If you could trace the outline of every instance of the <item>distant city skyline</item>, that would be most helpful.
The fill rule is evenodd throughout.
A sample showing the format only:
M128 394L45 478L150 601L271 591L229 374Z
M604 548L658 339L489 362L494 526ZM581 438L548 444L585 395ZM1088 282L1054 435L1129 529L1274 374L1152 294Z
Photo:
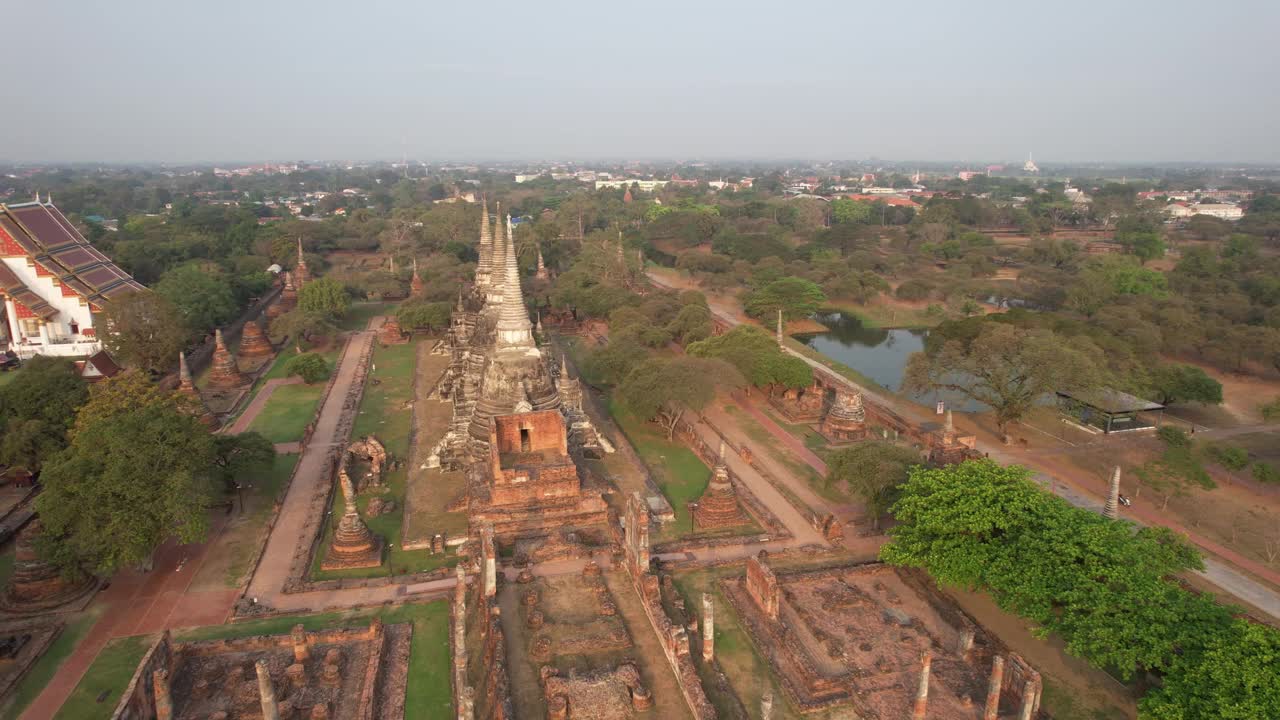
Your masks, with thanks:
M5 9L8 112L0 116L0 161L146 163L420 160L437 162L699 158L714 162L883 158L894 163L1021 163L1031 151L1039 164L1154 163L1272 164L1280 161L1270 124L1280 109L1280 96L1272 77L1280 65L1280 47L1268 36L1280 23L1280 3L1251 0L1106 3L1080 0L1067 12L1032 3L986 2L977 7L933 0L910 6L811 3L803 7L748 3L498 3L480 10L463 4L288 2L193 5L127 0L119 3L16 3Z

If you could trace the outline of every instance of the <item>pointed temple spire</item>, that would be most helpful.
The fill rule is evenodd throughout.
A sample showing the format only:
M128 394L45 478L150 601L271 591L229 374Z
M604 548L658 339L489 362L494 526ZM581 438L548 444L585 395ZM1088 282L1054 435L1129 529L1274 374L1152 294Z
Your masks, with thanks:
M185 352L179 352L179 375L180 381L179 388L184 391L194 391L195 387L185 356Z
M490 285L492 279L494 242L487 209L487 197L482 194L482 216L478 252L479 258L477 266L475 280L477 287L486 288Z
M502 287L502 302L497 324L497 343L499 348L534 348L534 342L531 332L532 326L524 303L513 242L509 238L504 247L505 260Z
M293 277L294 283L299 290L310 278L303 251L302 239L299 235L297 239L297 263L294 269Z
M484 310L490 313L496 312L502 307L505 282L505 262L507 242L504 238L502 218L499 213L493 227L493 240L491 250L491 263L490 279L486 286ZM500 202L496 208L500 214Z

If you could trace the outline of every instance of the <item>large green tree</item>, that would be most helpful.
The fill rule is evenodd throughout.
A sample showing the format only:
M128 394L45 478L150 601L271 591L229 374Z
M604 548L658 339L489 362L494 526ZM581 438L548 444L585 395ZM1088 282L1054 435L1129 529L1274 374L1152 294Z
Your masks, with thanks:
M298 302L297 309L306 312L312 312L323 313L334 319L341 319L350 310L351 298L344 284L334 278L326 277L307 282L298 292Z
M826 296L817 284L807 279L795 277L781 277L748 294L745 300L745 309L749 315L768 323L774 323L778 310L782 311L784 319L791 320L806 318L814 314L826 300Z
M88 399L88 388L70 359L36 356L23 365L7 385L0 389L0 427L5 428L0 440L0 464L21 468L37 474L44 463L67 444L67 437L77 411Z
M164 274L154 288L155 292L169 300L183 319L192 337L198 337L230 321L236 316L239 306L231 285L218 266L210 263L191 263L171 269Z
M195 417L162 403L80 427L71 446L47 464L41 480L45 488L35 503L44 524L48 543L60 546L51 556L68 563L68 558L103 575L146 562L159 544L171 536L183 542L195 542L204 538L208 523L206 507L214 497L213 469L215 457L213 437Z
M189 331L177 308L164 296L151 292L137 292L124 297L115 298L105 304L101 338L105 347L115 359L127 365L161 373L172 367L178 355L189 339Z
M709 404L719 390L741 387L745 383L740 373L730 364L720 360L685 356L672 358L653 357L642 362L629 373L618 389L618 396L627 407L643 418L657 420L671 439L678 424L686 412L699 412Z
M740 325L721 335L690 344L687 348L688 354L696 357L717 358L733 364L751 385L762 387L777 385L790 388L805 387L813 383L812 368L801 359L783 351L778 346L775 338L760 328L747 325Z
M894 443L870 440L833 453L828 459L828 471L826 481L828 485L843 485L863 502L872 521L874 529L879 529L881 518L896 499L898 487L907 479L909 469L922 463L919 451Z
M987 405L994 411L999 432L1006 437L1009 425L1025 416L1037 403L1056 390L1089 390L1101 386L1101 372L1095 359L1102 355L1088 340L1081 338L1068 339L1047 330L1021 328L998 322L986 322L972 341L949 340L932 353L920 352L913 354L908 362L903 384L904 389L913 392L939 391L956 394Z
M1221 404L1223 400L1223 385L1212 378L1200 368L1192 365L1166 364L1154 368L1149 375L1149 384L1154 399L1162 404L1193 402L1208 404Z

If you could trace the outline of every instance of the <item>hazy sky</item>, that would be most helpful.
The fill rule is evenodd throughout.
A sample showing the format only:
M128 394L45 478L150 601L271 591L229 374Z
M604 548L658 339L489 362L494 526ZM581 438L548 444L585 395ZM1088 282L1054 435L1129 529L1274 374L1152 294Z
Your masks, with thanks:
M595 0L590 2L389 2L7 0L4 4L5 113L0 114L0 159L26 161L124 161L417 159L780 158L990 161L1023 159L1030 150L1040 161L1280 161L1280 41L1280 0L1146 0L838 2L732 2Z

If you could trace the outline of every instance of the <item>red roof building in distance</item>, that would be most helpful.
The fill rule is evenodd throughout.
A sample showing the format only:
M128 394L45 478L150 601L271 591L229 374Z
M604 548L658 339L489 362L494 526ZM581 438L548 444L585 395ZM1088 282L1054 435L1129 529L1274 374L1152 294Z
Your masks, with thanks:
M866 202L881 202L887 205L897 207L909 207L918 209L921 206L907 198L884 195L868 194L849 194L844 197L855 201Z
M96 328L94 314L112 299L146 289L95 248L52 203L38 199L34 202L7 205L0 203L0 295L4 303L4 321L0 330L0 346L12 350L23 360L39 354L78 357L92 357L103 350Z

